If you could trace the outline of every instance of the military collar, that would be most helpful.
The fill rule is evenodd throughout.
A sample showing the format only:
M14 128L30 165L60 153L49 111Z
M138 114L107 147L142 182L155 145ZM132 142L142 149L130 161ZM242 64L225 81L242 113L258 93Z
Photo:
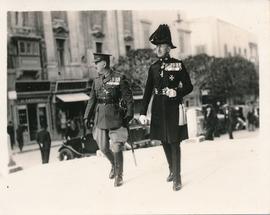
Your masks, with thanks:
M106 77L105 74L102 79L103 80L103 84L104 83L108 82L111 78L112 76L112 72L113 74L112 70L109 70L109 74L108 72Z
M170 56L171 55L166 55L165 57L161 58L159 58L160 63L161 62L165 62L165 63L169 61L171 59Z

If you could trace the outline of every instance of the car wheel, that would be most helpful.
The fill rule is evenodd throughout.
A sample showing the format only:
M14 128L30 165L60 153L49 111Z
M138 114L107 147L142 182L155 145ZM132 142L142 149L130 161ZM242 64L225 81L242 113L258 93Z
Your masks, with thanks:
M66 148L65 148L61 150L59 155L59 159L60 161L69 160L74 158L74 155L72 151Z

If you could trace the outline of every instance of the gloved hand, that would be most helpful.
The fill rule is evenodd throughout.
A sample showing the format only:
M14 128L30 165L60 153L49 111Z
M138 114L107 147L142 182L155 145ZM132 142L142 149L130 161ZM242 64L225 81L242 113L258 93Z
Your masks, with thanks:
M177 94L175 90L173 89L169 89L166 91L166 95L170 98L176 97L176 93Z
M145 115L140 115L139 119L140 123L144 125L147 124L147 119Z

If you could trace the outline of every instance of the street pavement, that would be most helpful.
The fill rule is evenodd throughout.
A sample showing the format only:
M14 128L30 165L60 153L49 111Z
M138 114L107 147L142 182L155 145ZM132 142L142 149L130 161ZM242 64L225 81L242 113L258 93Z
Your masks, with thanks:
M183 189L177 192L172 191L172 183L165 182L168 174L168 168L162 148L159 146L135 150L138 166L134 165L131 151L124 151L124 185L117 188L113 187L113 180L108 179L110 167L109 163L103 156L94 156L62 162L57 161L44 165L30 165L22 171L12 174L5 178L0 178L1 185L0 202L0 214L6 215L27 214L65 215L92 214L207 214L238 214L270 214L270 197L269 144L255 132L240 131L235 133L235 140L229 140L227 135L217 138L213 141L205 141L197 143L183 143L181 147L182 153L182 177ZM19 154L29 156L30 152ZM14 158L18 158L17 153Z

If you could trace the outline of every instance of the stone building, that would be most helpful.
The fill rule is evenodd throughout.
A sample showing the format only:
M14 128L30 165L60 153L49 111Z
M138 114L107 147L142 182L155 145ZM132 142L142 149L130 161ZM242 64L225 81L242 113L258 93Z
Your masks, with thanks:
M76 122L78 126L82 126L82 116L87 102L92 80L96 75L92 63L92 53L97 52L109 53L112 54L112 63L116 62L120 55L124 55L131 49L142 48L140 40L148 39L150 30L146 29L151 26L151 23L143 27L145 31L144 35L140 36L138 31L143 24L135 12L129 11L82 11L18 12L7 12L8 30L8 66L7 70L8 94L8 119L14 123L15 130L19 124L25 126L24 139L26 144L33 142L42 122L47 123L49 131L51 132L53 139L60 139L67 120L72 119Z

